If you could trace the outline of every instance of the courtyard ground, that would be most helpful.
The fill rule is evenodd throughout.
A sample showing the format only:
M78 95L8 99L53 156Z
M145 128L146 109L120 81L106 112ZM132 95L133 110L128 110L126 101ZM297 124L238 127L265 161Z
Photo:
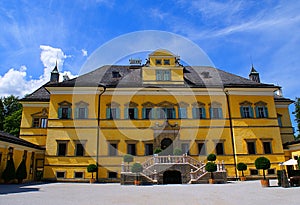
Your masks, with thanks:
M165 185L143 186L135 186L131 185L123 186L116 184L61 183L36 184L28 185L0 185L0 205L52 205L56 204L71 205L87 205L91 204L112 205L116 204L121 205L158 205L162 204L166 205L170 204L174 205L178 204L199 205L254 205L295 205L300 203L300 187L286 188L277 187L277 180L271 180L271 187L266 188L262 188L259 181L233 182L226 184L222 184L180 185Z

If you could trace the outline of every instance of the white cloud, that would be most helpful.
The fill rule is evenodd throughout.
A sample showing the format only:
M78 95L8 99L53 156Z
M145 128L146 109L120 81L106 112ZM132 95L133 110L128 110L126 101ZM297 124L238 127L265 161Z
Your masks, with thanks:
M83 56L87 56L88 54L87 50L85 49L81 49L82 54Z
M65 74L67 74L71 78L77 77L69 71L61 71L63 66L64 60L69 57L63 53L62 49L44 45L40 45L41 51L40 58L44 66L44 71L42 75L37 79L26 78L27 74L27 67L23 65L18 69L12 68L6 73L2 76L0 76L0 96L7 96L12 94L21 98L26 94L30 94L41 86L49 81L51 72L55 66L57 61L58 68L60 71L60 81L62 81Z

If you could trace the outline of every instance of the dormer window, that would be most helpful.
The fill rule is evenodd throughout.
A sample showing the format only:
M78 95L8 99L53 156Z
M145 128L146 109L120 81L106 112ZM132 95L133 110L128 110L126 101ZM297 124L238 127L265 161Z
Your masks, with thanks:
M170 81L171 79L171 74L170 70L156 70L156 80L159 81Z
M170 60L168 59L164 59L164 65L170 65Z
M161 59L156 59L155 64L158 65L162 65L162 63Z
M119 72L120 71L112 71L112 77L115 78L120 78L121 76Z

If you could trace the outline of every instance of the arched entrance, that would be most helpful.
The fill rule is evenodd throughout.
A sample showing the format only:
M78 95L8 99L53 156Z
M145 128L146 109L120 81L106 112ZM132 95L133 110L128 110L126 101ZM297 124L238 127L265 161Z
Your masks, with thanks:
M164 138L161 142L161 149L163 150L163 154L168 155L174 154L173 153L173 143L172 145L173 141L169 138Z
M171 170L173 171L165 171L163 175L163 184L182 184L181 172L177 171L173 170L175 171Z

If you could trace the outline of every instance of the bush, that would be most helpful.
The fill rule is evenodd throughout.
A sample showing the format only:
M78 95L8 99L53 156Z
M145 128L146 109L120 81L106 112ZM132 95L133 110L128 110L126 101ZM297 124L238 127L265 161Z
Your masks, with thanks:
M143 166L139 163L134 163L132 166L131 171L134 173L139 173L143 171Z
M89 164L87 168L87 172L92 173L92 180L93 178L93 173L98 171L96 170L98 169L96 164Z
M205 166L205 169L206 171L211 173L211 179L213 179L212 171L213 172L217 171L217 165L213 162L207 162Z
M263 174L265 180L266 179L265 174L265 170L270 168L270 160L265 157L260 157L255 160L255 165L256 169L261 169L263 170Z
M125 154L123 157L123 161L128 163L129 164L131 162L133 162L133 156L129 154Z
M174 150L173 154L177 156L182 155L183 154L181 149L177 148L175 149Z
M27 178L27 174L26 165L25 159L23 159L20 164L18 168L17 169L16 174L16 178L17 178L19 183L23 182L21 181Z
M243 171L247 170L247 165L245 163L241 162L237 164L237 167L238 171L242 171L242 175L244 178L244 174Z
M216 160L216 155L214 154L210 154L207 156L207 160L213 162Z
M154 150L154 154L158 154L162 152L162 149L161 148L157 148Z
M14 164L13 159L11 159L7 160L7 162L6 167L2 174L2 178L4 179L5 183L7 183L12 180L15 179L16 175L15 174L15 168Z

